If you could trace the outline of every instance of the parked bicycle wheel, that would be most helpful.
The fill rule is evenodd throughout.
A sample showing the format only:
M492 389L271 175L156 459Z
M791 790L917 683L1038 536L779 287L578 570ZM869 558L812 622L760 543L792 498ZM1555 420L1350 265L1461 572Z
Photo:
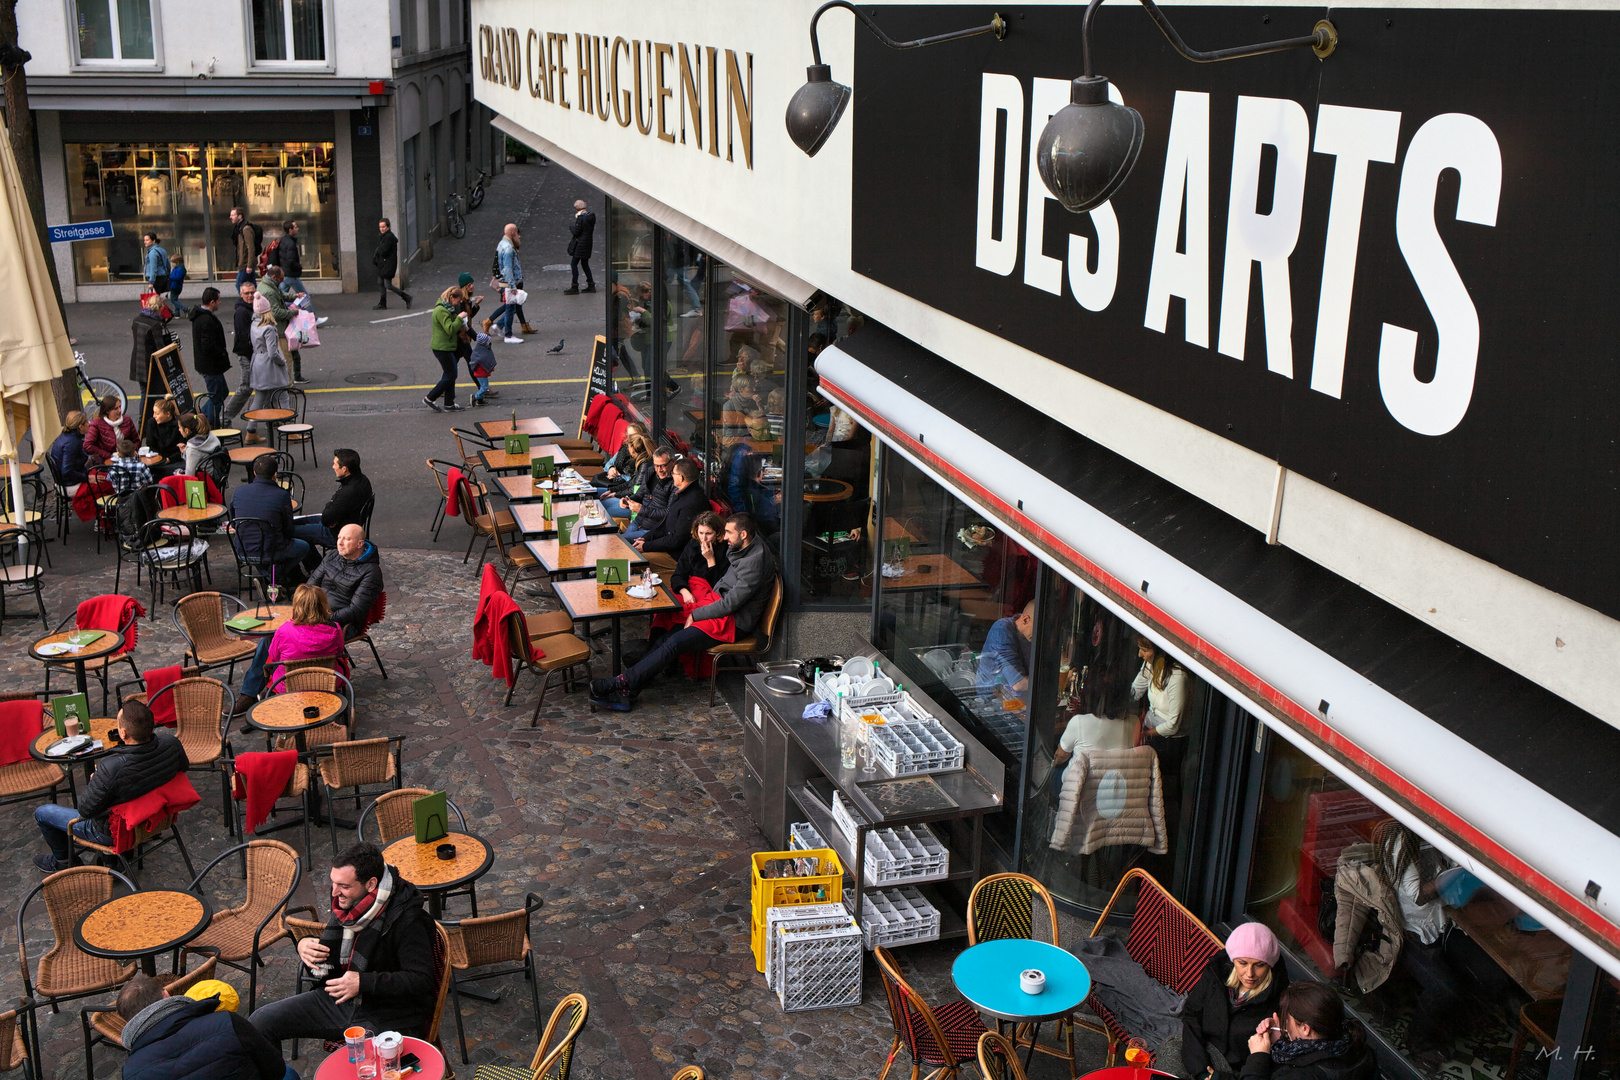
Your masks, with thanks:
M105 397L111 395L118 399L121 410L127 407L127 397L121 385L114 381L103 377L86 378L81 372L79 383L80 387L81 407L88 418L93 419L100 415L100 401Z
M451 232L458 239L464 238L466 231L466 223L459 211L452 207L448 215L448 224Z

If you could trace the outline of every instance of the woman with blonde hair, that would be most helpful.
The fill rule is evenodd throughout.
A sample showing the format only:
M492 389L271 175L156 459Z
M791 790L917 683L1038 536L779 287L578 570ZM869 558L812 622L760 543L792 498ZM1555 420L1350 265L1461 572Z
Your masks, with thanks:
M285 674L285 662L333 656L335 669L346 676L349 670L342 629L333 619L327 595L322 587L304 584L298 586L293 596L291 619L276 630L273 636L260 639L258 650L249 664L237 705L237 713L246 712L266 687ZM266 670L272 665L277 665L273 673Z
M84 448L85 436L89 421L84 412L74 409L68 413L63 422L63 429L48 450L48 455L54 464L58 479L67 488L69 496L74 494L78 485L85 482L90 465Z
M632 515L631 509L623 503L623 498L635 494L638 485L644 487L652 475L652 456L656 448L644 426L632 425L640 428L640 432L627 432L620 452L629 454L622 475L624 479L622 485L615 485L613 489L617 494L600 498L601 503L611 516L628 520Z
M271 407L275 392L291 385L292 379L284 349L284 341L269 300L262 293L253 300L254 321L251 332L252 352L250 367L250 386L254 393L249 412ZM246 433L257 435L257 425L249 421Z
M441 377L423 401L433 411L462 411L463 407L455 402L456 377L459 364L457 353L462 334L466 332L466 314L460 309L465 297L463 289L458 285L443 290L433 309L431 326L430 349L441 368ZM444 400L443 406L439 402L441 396Z
M1211 1076L1236 1074L1249 1058L1248 1041L1259 1023L1272 1016L1289 979L1280 963L1280 944L1271 930L1260 922L1245 922L1232 929L1224 949L1211 957L1182 1007L1183 1040L1181 1049L1184 1069L1182 1075L1198 1080Z

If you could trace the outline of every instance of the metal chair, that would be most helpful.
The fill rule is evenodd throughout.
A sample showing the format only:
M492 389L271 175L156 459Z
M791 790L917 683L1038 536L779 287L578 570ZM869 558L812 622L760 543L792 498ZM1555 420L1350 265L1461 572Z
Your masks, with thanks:
M148 546L161 546L167 541L160 529L147 529L157 520L157 514L162 509L166 489L153 482L123 494L112 496L112 511L115 530L114 545L116 559L114 592L121 592L121 575L124 562L129 561L134 566L136 587L140 585L142 570L148 565L147 550Z
M955 1001L937 1010L932 1009L901 975L894 957L885 947L879 946L874 951L886 994L894 1030L894 1041L878 1080L885 1079L902 1045L907 1049L913 1061L911 1080L917 1080L922 1066L931 1067L930 1080L960 1076L962 1063L974 1061L979 1040L987 1031L975 1007L965 1000Z
M1034 939L1034 917L1037 899L1045 904L1052 945L1059 945L1055 904L1048 890L1034 878L1019 873L1002 873L985 877L978 882L970 893L966 916L969 946L982 942L1007 939ZM1075 1025L1071 1016L1059 1020L1059 1036L1065 1041L1062 1048L1034 1042L1034 1050L1069 1061L1072 1075L1077 1075L1073 1035ZM1034 1028L1014 1024L1011 1042L1017 1047L1031 1045ZM1004 1037L1003 1021L998 1020L996 1035ZM984 1058L981 1040L981 1063Z
M510 548L501 529L493 530L492 537L497 549L499 564L501 568L503 586L509 591L514 582L546 579L547 575L539 560L522 541L521 537L514 533Z
M202 671L228 665L228 680L234 680L235 665L252 657L257 649L256 640L230 636L224 622L246 610L247 605L238 597L218 592L197 592L176 601L172 614L173 623L186 639L188 647L182 658L182 664L192 660ZM227 614L227 602L234 608Z
M278 473L276 480L277 484L288 492L296 508L295 513L301 513L307 510L305 481L302 475L295 472L283 471Z
M382 848L403 837L414 835L415 827L412 807L415 800L434 794L432 790L421 788L400 788L382 794L368 804L357 823L357 838L362 842L370 840ZM446 903L454 896L468 896L473 918L478 916L475 881L462 888L445 892L443 898ZM466 825L462 813L454 802L447 800L447 809L456 818L458 831L466 832ZM377 835L375 839L367 835L368 822L372 822Z
M205 456L198 465L198 472L204 477L213 480L222 497L228 487L233 465L227 449L220 449ZM236 438L240 438L239 431Z
M196 524L157 519L146 523L140 527L138 546L133 551L138 552L139 564L145 568L152 597L150 608L154 612L165 602L167 586L171 581L176 589L180 589L183 577L189 579L192 591L201 591L205 574L211 585L211 570L208 563L209 542L200 536Z
M404 736L388 736L370 739L335 742L323 747L318 763L318 772L327 797L328 805L333 805L344 789L352 789L356 810L360 810L363 797L379 795L388 790L399 790L402 783L402 756ZM339 851L335 815L329 813L328 818L334 855Z
M447 516L446 511L449 505L450 494L448 488L448 472L449 468L465 469L465 465L442 460L429 458L424 460L433 474L439 491L440 501L435 510L432 527L435 542L439 539L439 535Z
M84 953L73 941L73 931L88 911L113 897L115 885L121 883L130 893L138 890L129 878L105 867L78 866L48 875L26 895L17 912L16 927L24 999L37 999L57 1013L62 1002L83 998L119 986L133 975L138 967ZM43 898L54 937L53 946L39 958L36 970L30 971L25 920L31 903L37 895ZM32 1061L41 1061L37 1024L31 1024Z
M258 585L267 602L271 599L269 589L277 585L278 572L273 557L279 551L274 546L276 532L266 520L250 517L233 516L230 523L231 545L237 563L238 595L242 590L243 583L247 583L250 599L254 583Z
M498 445L495 440L466 429L452 428L452 434L457 446L457 450L462 462L461 466L464 470L481 466L483 462L480 456L482 451L493 449Z
M47 453L45 460L45 465L51 480L55 514L57 521L56 526L57 536L66 545L69 528L69 522L72 515L72 495L68 490L69 486L61 474L56 459Z
M488 1064L480 1065L475 1069L473 1080L567 1080L575 1042L588 1017L588 1001L582 994L574 993L563 998L554 1009L542 1034L535 1053L527 1069Z
M589 644L570 630L535 639L531 637L528 618L520 611L513 611L505 618L505 638L515 669L502 706L510 704L518 679L525 669L537 671L541 680L540 692L531 721L531 728L537 726L546 691L555 672L562 671L565 692L573 688L574 668L584 666L588 678L591 653ZM537 649L542 655L536 658Z
M113 511L116 501L109 477L109 467L105 464L91 467L87 473L87 482L94 497L95 510L94 527L98 555L101 549L101 540L104 535L112 535L114 528Z
M461 1056L464 1065L468 1060L459 989L464 984L512 974L522 974L530 986L537 1038L541 1033L540 1004L530 935L532 914L543 906L543 900L534 893L527 893L523 908L492 916L440 922L449 933L452 975L451 996L454 1003ZM485 969L473 974L460 974L474 968Z
M281 450L287 452L292 443L300 444L301 459L307 459L307 453L315 450L313 425L304 422L307 401L305 392L296 388L285 388L273 394L274 407L290 409L296 413L291 420L277 424L275 428L275 437Z
M464 556L464 564L469 560L472 548L479 536L486 539L479 565L480 571L494 540L494 532L517 533L517 525L510 510L495 510L489 505L487 491L484 485L470 478L466 483L458 486L457 497L461 515L471 530L467 551Z
M770 651L778 618L781 610L783 595L782 579L778 575L773 581L770 594L755 632L747 637L728 643L718 644L707 650L707 655L712 658L709 686L709 706L713 706L721 658L728 656L739 656L747 660L763 656Z
M33 594L43 626L49 629L48 616L42 594L42 581L44 570L40 560L46 551L44 533L37 522L0 534L0 625L6 616L6 595Z

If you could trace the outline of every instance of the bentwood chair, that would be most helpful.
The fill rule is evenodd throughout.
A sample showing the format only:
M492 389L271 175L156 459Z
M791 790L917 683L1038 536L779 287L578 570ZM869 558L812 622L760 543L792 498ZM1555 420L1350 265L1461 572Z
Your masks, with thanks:
M783 594L782 580L779 576L772 579L771 592L754 633L733 642L717 644L708 650L707 654L712 660L709 682L709 705L713 707L716 689L716 683L721 659L728 656L742 657L746 660L762 656L770 651L782 604Z
M987 1031L980 1037L977 1048L977 1057L980 1071L986 1080L1025 1080L1026 1074L1017 1056L1017 1048L1011 1040L996 1032Z
M113 897L115 886L121 884L129 893L137 890L132 880L108 868L79 865L47 876L27 894L17 911L16 928L24 997L48 1004L55 1013L62 1002L83 998L121 985L135 973L137 966L93 956L80 950L73 940L74 929L89 910ZM43 899L54 937L53 946L38 959L37 969L30 970L26 916L36 895ZM32 1061L40 1061L37 1024L32 1024Z
M295 414L291 420L277 424L275 428L276 443L283 452L289 452L292 444L300 445L300 460L306 459L309 453L314 452L318 461L318 453L315 449L313 425L305 422L306 397L305 392L296 388L284 388L273 395L273 407L291 409Z
M502 706L509 705L518 679L525 669L537 671L541 680L540 692L531 721L531 727L537 726L545 695L555 672L562 672L565 691L570 688L577 675L575 668L584 666L587 677L591 655L590 645L569 630L536 639L531 635L529 618L520 611L513 611L505 618L505 638L515 669Z
M470 480L457 488L458 509L471 531L468 547L464 557L464 564L469 560L472 548L478 538L483 537L486 541L482 551L479 567L481 569L497 532L516 535L517 525L510 510L496 510L489 504L486 487L476 481Z
M514 974L522 974L530 985L537 1037L541 1031L539 995L530 935L532 913L542 908L543 900L533 893L527 893L523 908L497 915L453 921L441 920L441 924L449 931L452 973L451 995L455 1010L461 1057L464 1064L468 1062L459 988L467 983Z
M41 561L46 554L46 537L38 523L34 522L0 535L0 624L5 619L7 596L32 597L43 626L49 629L48 616L42 592L44 570Z
M547 1023L529 1067L525 1069L508 1066L486 1064L476 1067L473 1080L568 1080L575 1042L587 1019L588 1003L584 995L573 993L563 998L554 1009Z
M522 541L522 537L514 531L509 547L504 532L498 529L491 534L498 553L498 564L501 570L503 587L509 591L515 582L544 580L548 576L539 560Z
M435 541L439 540L439 535L447 516L446 512L450 504L450 494L448 484L448 472L450 468L465 469L465 465L438 459L424 459L434 477L439 492L440 502L436 508L431 527Z
M1052 945L1059 945L1055 904L1048 890L1034 878L1019 873L1000 873L981 879L970 893L966 917L970 947L981 942L1008 939L1035 939L1035 915L1038 901L1044 905ZM1071 1076L1077 1076L1072 1017L1066 1017L1059 1021L1059 1036L1063 1041L1063 1047L1034 1043L1036 1051L1069 1061ZM1013 1025L1011 1041L1017 1046L1029 1046L1034 1029L1026 1025ZM997 1036L1005 1035L1004 1021L997 1020Z
M124 1050L120 1035L127 1021L116 1011L115 1003L110 1002L81 1009L80 1016L85 1048L86 1080L95 1080L94 1046L105 1045ZM184 970L158 975L157 980L171 996L181 996L198 983L214 977L217 959L211 955L200 967L188 972ZM188 951L212 952L194 944L181 951L183 957Z
M937 1010L931 1008L901 975L894 957L886 948L879 946L874 951L886 994L894 1030L894 1039L884 1066L876 1080L884 1080L902 1046L907 1049L913 1062L911 1080L917 1080L923 1065L931 1068L930 1080L960 1077L963 1063L974 1061L979 1039L987 1031L974 1007L965 1000L954 1001Z
M215 912L209 925L188 947L216 949L218 962L250 975L248 1014L255 1008L258 970L264 950L291 935L285 920L286 906L299 885L302 863L296 851L283 842L267 839L255 839L222 852L191 881L188 890L202 896L205 879L231 856L242 856L246 867L244 875L245 893L240 904Z

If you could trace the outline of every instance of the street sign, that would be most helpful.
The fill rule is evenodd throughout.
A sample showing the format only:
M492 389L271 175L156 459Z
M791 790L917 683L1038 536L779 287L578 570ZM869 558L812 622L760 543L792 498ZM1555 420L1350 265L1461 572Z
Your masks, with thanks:
M69 242L98 239L109 239L113 237L113 229L110 219L93 222L87 222L48 226L49 238L51 243Z

